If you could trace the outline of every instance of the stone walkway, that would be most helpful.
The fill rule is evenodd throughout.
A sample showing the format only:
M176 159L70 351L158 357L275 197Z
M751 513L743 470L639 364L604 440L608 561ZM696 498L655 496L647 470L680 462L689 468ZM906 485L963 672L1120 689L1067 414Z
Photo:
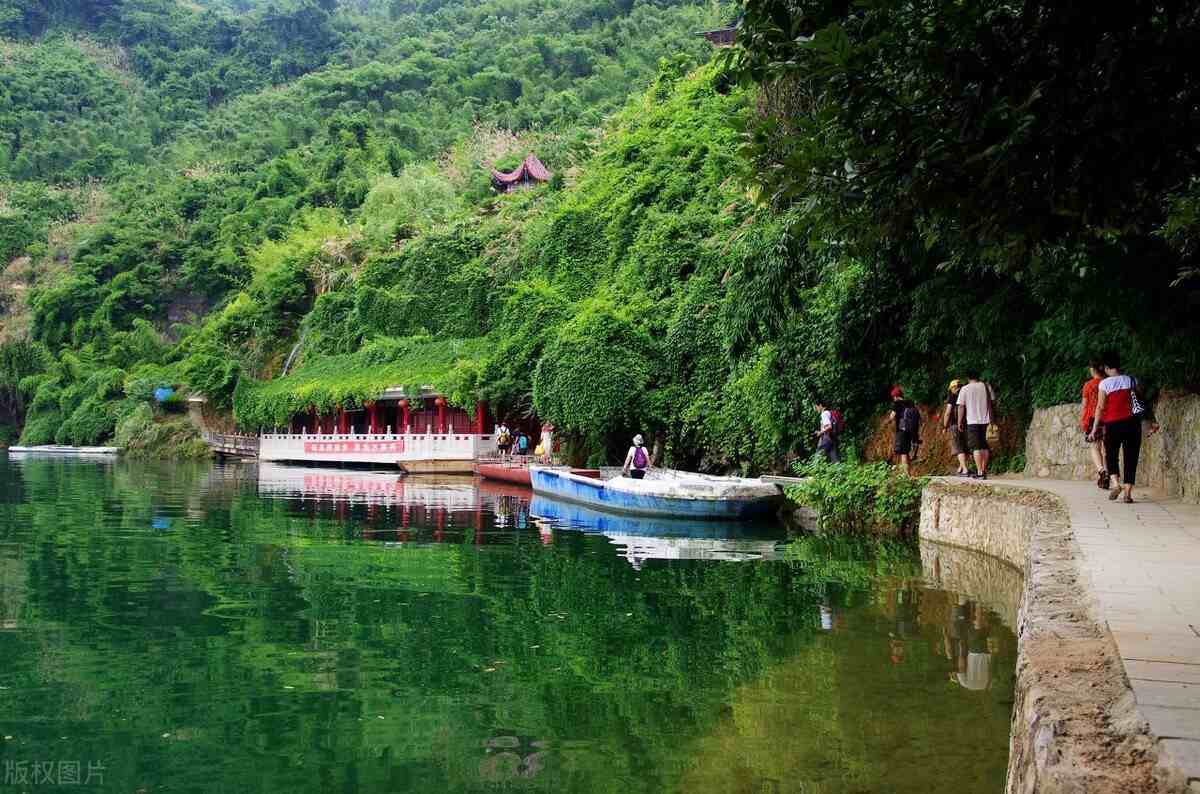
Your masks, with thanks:
M1156 736L1189 776L1192 791L1200 792L1200 505L1192 505L1135 487L1133 506L1111 501L1092 483L1031 479L997 479L988 484L1034 487L1055 493L1065 501L1082 555L1082 565L1101 612L1116 642L1140 710Z

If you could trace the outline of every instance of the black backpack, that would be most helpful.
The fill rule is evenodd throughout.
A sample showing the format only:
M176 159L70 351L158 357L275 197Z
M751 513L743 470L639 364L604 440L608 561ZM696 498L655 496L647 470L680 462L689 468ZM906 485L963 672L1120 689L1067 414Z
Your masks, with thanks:
M912 402L908 402L902 405L899 421L899 429L915 438L919 435L921 420L921 416L917 407Z

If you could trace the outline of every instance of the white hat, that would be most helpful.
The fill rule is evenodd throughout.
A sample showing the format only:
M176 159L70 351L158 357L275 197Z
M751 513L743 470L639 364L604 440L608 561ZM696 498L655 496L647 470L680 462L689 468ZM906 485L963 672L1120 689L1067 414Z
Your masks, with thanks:
M633 444L636 446L641 446L644 444L643 435L638 434L633 437Z

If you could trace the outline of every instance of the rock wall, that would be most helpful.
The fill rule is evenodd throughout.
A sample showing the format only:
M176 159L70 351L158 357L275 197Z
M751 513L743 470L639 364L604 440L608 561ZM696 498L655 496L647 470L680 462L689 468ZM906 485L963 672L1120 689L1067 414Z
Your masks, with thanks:
M1015 629L1018 625L1018 613L1024 590L1023 571L993 556L963 548L922 539L919 548L922 565L922 578L927 585L942 590L965 595L985 605L997 614L1006 625Z
M1077 552L1066 507L1057 497L1040 491L1003 486L932 484L923 492L920 523L921 538L982 551L1019 566L1025 573L1017 629L1019 643L1006 794L1124 793L1163 794L1189 791L1181 771L1159 755L1155 740L1139 715L1117 649L1107 629L1096 619L1076 561Z
M1191 502L1200 502L1200 395L1165 393L1155 402L1155 414L1161 428L1158 434L1145 433L1137 478L1139 484L1160 489ZM1026 476L1059 479L1094 479L1095 472L1086 443L1078 427L1079 404L1064 404L1036 411L1026 434Z

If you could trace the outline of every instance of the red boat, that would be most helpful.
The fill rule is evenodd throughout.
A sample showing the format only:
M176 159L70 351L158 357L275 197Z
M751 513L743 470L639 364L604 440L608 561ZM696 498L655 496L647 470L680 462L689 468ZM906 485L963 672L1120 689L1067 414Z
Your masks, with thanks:
M513 457L508 459L492 459L480 460L476 465L476 472L483 478L490 480L528 487L531 485L529 465L540 465L535 458L528 458ZM551 468L561 468L583 476L599 477L601 472L597 469L569 469L565 467L557 466Z
M479 475L486 479L530 487L529 463L525 461L511 460L482 460L477 463L476 470Z

